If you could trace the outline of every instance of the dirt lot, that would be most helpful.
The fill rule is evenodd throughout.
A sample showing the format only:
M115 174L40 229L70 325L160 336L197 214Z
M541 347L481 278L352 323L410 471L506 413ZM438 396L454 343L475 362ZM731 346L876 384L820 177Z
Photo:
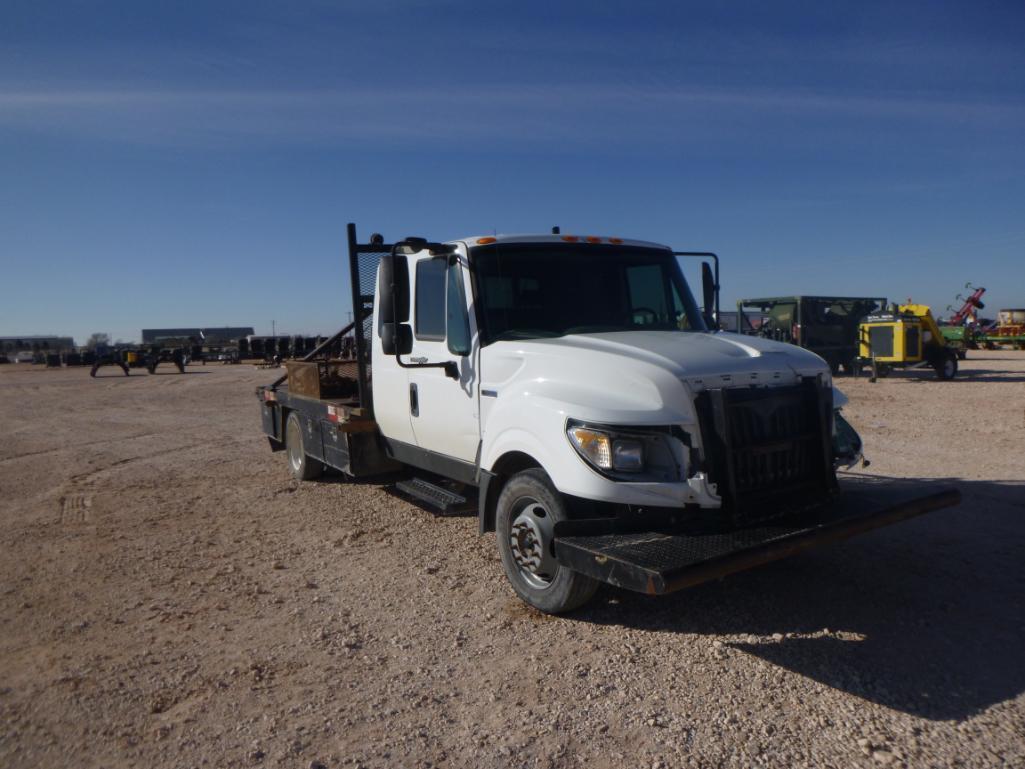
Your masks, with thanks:
M567 618L547 618L521 607L504 581L492 537L478 538L473 518L438 518L374 485L331 481L297 485L261 436L253 387L277 375L245 366L192 366L188 374L124 375L110 367L90 381L87 371L0 366L0 767L444 766L469 767L897 766L1025 767L1025 352L978 352L962 365L966 377L946 384L924 375L840 382L853 401L846 412L865 437L874 473L955 480L964 504L860 538L658 600L605 588L590 608Z

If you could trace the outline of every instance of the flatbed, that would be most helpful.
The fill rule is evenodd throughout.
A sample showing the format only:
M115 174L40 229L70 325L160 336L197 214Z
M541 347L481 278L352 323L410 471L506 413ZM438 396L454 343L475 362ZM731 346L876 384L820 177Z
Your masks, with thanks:
M366 412L357 399L335 398L322 399L290 392L286 383L256 387L256 392L261 404L262 427L274 451L286 449L286 422L290 414L295 414L302 427L304 452L311 460L354 477L363 477L386 474L402 468L401 464L386 456L377 424Z

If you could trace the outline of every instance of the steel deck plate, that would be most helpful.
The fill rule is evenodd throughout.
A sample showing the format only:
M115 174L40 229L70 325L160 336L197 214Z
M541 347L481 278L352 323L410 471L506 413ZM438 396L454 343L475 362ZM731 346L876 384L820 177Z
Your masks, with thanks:
M957 489L919 481L912 482L857 475L841 482L841 496L814 516L799 523L778 523L724 533L680 534L658 532L586 534L587 529L594 530L597 521L570 521L558 525L554 549L559 562L575 570L624 588L652 594L667 593L785 557L819 545L837 541L931 511L957 504L961 495Z

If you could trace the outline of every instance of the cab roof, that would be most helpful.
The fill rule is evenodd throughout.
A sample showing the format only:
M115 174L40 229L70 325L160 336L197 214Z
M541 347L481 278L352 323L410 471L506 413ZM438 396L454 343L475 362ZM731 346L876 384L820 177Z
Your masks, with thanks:
M450 242L460 241L471 247L498 244L542 244L546 243L566 245L571 244L616 245L667 250L671 250L667 245L648 241L623 238L612 236L576 235L571 233L555 234L545 234L508 234L484 235L462 238Z

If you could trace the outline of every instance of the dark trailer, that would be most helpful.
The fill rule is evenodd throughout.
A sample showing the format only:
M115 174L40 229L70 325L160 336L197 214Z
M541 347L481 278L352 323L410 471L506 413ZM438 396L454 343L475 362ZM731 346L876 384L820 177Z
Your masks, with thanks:
M827 362L835 374L842 365L846 374L854 373L858 351L858 326L863 317L886 308L886 298L817 296L783 296L740 300L737 304L739 329L741 333L765 337L803 347L817 354Z
M574 518L556 525L552 553L560 565L623 588L651 594L665 594L959 503L958 490L927 482L901 481L858 475L837 478L828 457L832 438L825 422L826 404L816 405L818 427L806 436L821 454L821 480L834 490L827 503L770 519L758 519L740 526L728 515L709 517L686 508L639 508L573 500ZM421 458L416 467L379 431L374 414L381 409L410 409L409 402L373 402L370 349L377 268L381 258L400 248L374 235L369 243L358 243L354 224L349 226L349 264L355 320L299 361L290 362L287 375L256 389L264 431L273 450L285 452L291 472L298 479L313 480L327 467L353 478L377 477L439 513L477 514L481 533L494 530L492 497L501 477L478 465L472 477L445 478L442 466ZM745 457L765 447L737 444L737 408L722 408L713 424L721 454L717 477L731 489L739 485ZM340 344L348 333L355 337L356 359L340 359ZM732 400L724 389L720 401Z

